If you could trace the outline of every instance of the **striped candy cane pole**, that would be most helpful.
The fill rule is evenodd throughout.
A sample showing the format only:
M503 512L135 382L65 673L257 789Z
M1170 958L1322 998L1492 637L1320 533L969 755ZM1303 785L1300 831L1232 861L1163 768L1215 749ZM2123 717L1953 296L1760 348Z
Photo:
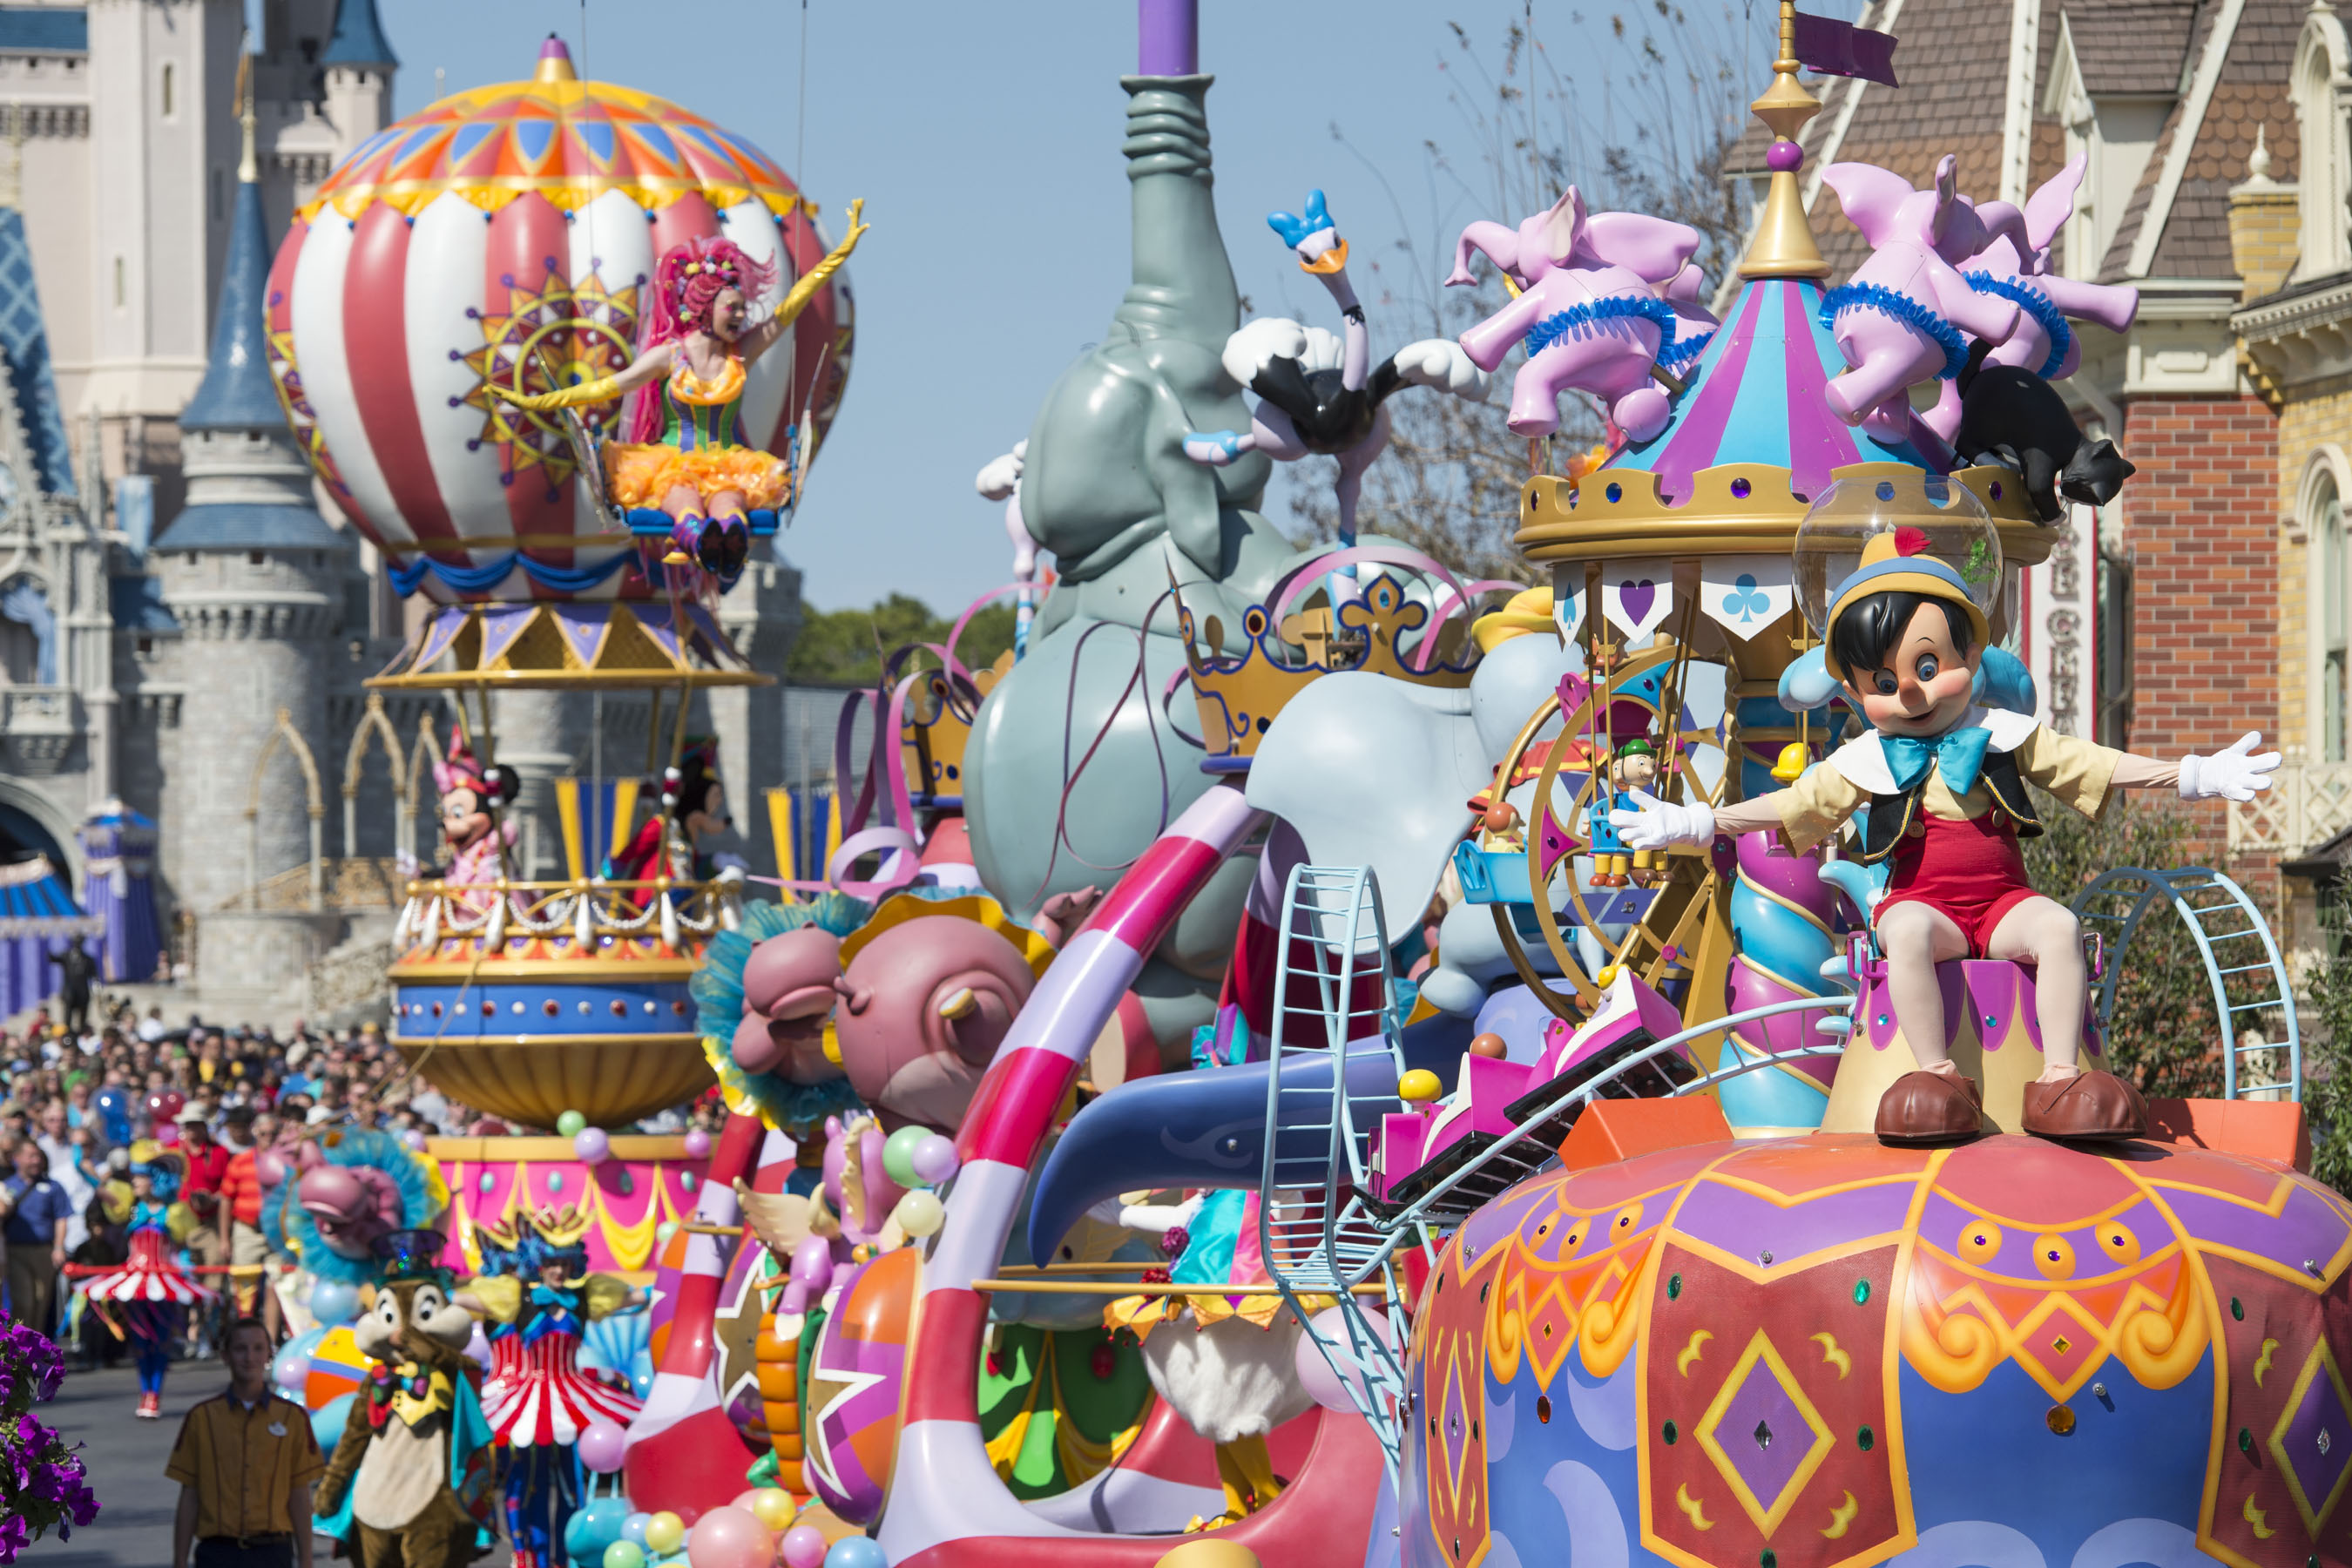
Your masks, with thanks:
M625 1466L629 1495L644 1511L675 1511L690 1521L702 1511L727 1504L742 1489L745 1447L721 1408L713 1373L715 1324L721 1288L736 1244L731 1238L698 1232L689 1236L683 1275L667 1342L645 1407L629 1427ZM756 1116L738 1113L726 1121L703 1181L694 1216L698 1226L733 1226L740 1222L733 1182L751 1172L755 1157L772 1137Z
M924 1269L918 1332L907 1374L905 1421L878 1541L892 1563L901 1564L948 1543L969 1542L979 1560L994 1554L973 1538L1063 1536L1104 1542L1045 1521L1011 1495L990 1465L977 1415L978 1360L988 1305L971 1282L993 1273L1019 1210L1026 1175L1085 1056L1156 946L1196 893L1263 820L1234 786L1213 787L1170 825L1106 897L1054 962L1016 1018L976 1094L957 1142L961 1163L939 1238Z

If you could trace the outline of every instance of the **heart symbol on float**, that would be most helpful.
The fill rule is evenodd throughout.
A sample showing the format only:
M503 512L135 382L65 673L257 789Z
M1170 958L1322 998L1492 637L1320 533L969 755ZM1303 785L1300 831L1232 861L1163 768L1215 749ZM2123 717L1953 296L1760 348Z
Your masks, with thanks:
M1655 584L1649 578L1622 583L1618 589L1621 604L1629 620L1637 625L1644 622L1656 599Z

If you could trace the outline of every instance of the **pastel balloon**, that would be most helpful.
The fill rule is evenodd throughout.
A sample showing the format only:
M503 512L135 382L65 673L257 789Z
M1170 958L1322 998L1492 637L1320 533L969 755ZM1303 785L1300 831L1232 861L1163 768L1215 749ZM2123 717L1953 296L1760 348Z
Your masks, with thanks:
M672 1511L664 1510L655 1512L649 1516L644 1528L644 1543L649 1552L660 1556L667 1556L677 1552L686 1538L686 1530L681 1516Z
M402 1142L411 1152L425 1152L427 1147L427 1137L421 1130L410 1129L403 1133Z
M787 1568L820 1568L827 1557L827 1543L822 1532L812 1525L797 1525L785 1531L781 1543L781 1556Z
M593 1165L600 1163L608 1157L610 1151L609 1134L604 1130L597 1128L585 1128L573 1134L572 1144L575 1156L584 1163Z
M598 1419L584 1428L578 1437L577 1450L580 1460L588 1468L599 1474L611 1474L619 1469L625 1460L626 1445L625 1434L618 1425L608 1419Z
M646 1541L646 1526L654 1515L644 1511L630 1513L624 1521L622 1539L643 1546Z
M895 1182L903 1186L913 1185L919 1181L913 1163L913 1152L926 1138L938 1136L921 1126L906 1126L890 1134L885 1145L883 1158L884 1172Z
M824 1556L824 1568L887 1568L887 1558L877 1542L863 1535L852 1535L833 1542Z
M688 1131L684 1137L684 1152L689 1158L699 1159L707 1157L710 1152L711 1141L707 1131L697 1128Z
M272 1383L283 1389L299 1390L309 1376L310 1360L308 1355L289 1346L279 1351L273 1361L270 1374Z
M935 1194L926 1190L917 1189L904 1194L894 1209L894 1216L899 1226L908 1236L919 1238L930 1236L940 1230L944 1219L944 1205Z
M779 1488L763 1487L751 1489L736 1500L736 1505L748 1508L764 1527L772 1531L783 1531L790 1525L797 1511L790 1494Z
M310 1310L320 1323L331 1326L342 1324L356 1317L362 1306L356 1286L338 1280L320 1279L313 1285L309 1300Z
M952 1140L932 1132L916 1145L909 1162L916 1177L925 1184L937 1184L951 1179L961 1166Z
M691 1568L772 1568L775 1551L774 1534L749 1510L731 1505L709 1510L697 1521L687 1539L687 1556Z
M1310 1333L1300 1336L1294 1350L1295 1367L1302 1388L1320 1405L1334 1412L1351 1413L1360 1408L1351 1397L1348 1385L1351 1382L1369 1402L1368 1379L1362 1371L1349 1371L1344 1379L1316 1342L1319 1338L1343 1358L1371 1360L1381 1353L1373 1345L1351 1340L1344 1315L1346 1309L1332 1307L1310 1319ZM1362 1311L1373 1336L1382 1344L1393 1346L1392 1333L1383 1313L1369 1307Z
M612 1543L605 1548L601 1560L604 1568L644 1568L646 1560L642 1545L625 1538Z
M567 1110L561 1112L557 1120L557 1130L560 1134L568 1138L575 1138L587 1125L586 1117L577 1110Z

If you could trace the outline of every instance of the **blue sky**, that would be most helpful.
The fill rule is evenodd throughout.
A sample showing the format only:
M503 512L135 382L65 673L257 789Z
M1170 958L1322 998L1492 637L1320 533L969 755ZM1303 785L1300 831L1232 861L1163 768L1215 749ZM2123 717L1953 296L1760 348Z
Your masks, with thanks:
M800 123L802 8L782 0L379 0L400 60L395 108L407 114L445 90L528 76L544 35L560 32L589 74L669 97L752 139L785 165L835 223L849 197L863 195L873 229L851 266L859 304L856 359L845 403L784 547L814 606L844 608L903 589L948 612L1010 577L1000 509L974 494L974 471L1022 436L1050 382L1105 328L1129 279L1120 75L1135 69L1135 6L1117 0L1016 0L1012 4L812 0L807 15L805 132ZM1202 67L1218 78L1210 98L1221 227L1254 308L1336 328L1327 300L1264 225L1320 184L1351 245L1378 341L1404 339L1403 310L1391 307L1386 331L1365 260L1400 269L1399 239L1419 241L1424 259L1473 217L1524 215L1491 212L1464 106L1487 96L1466 74L1475 60L1498 70L1506 27L1530 13L1525 0L1349 0L1337 5L1202 0ZM1622 81L1647 23L1675 47L1651 0L1611 5L1533 5L1534 31L1549 68L1569 84L1579 119L1637 132ZM1746 90L1765 85L1772 0L1685 0L1696 35L1752 60ZM1286 521L1288 479L1278 474L1267 495L1269 514ZM1465 58L1447 24L1459 23L1475 45Z

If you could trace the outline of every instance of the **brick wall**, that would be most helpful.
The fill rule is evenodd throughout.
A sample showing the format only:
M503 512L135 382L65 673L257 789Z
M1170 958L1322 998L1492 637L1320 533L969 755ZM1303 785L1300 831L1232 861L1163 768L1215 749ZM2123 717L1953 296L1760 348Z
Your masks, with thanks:
M2189 751L2208 752L2251 729L2278 734L2278 447L2275 417L2258 397L2233 398L2137 398L2126 405L2123 449L2140 468L2123 496L2134 574L2133 690L2129 738L2132 752L2169 761ZM2219 856L2225 839L2221 806L2194 807L2203 853Z

